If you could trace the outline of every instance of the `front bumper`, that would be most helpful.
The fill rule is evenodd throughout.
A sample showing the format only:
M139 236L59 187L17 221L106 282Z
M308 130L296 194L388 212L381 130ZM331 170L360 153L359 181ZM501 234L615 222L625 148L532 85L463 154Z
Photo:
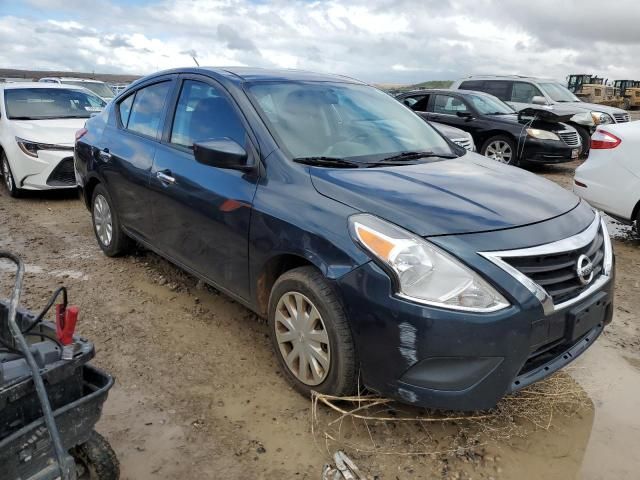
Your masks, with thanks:
M570 162L579 158L573 155L574 150L577 150L579 155L581 151L581 146L571 147L561 141L536 139L528 137L525 141L522 155L522 159L529 162L545 164L552 163L561 163Z
M11 162L12 169L17 186L22 189L33 190L45 190L67 188L76 188L75 174L73 174L73 151L63 150L40 150L37 157L32 157L20 152L17 153L17 157L15 161Z
M613 279L598 292L581 302L547 316L535 301L522 305L513 305L502 311L486 314L450 311L409 302L394 295L391 281L385 272L371 261L338 280L356 342L364 384L383 395L423 407L466 411L493 408L504 395L538 381L570 363L589 347L612 317ZM570 319L572 313L587 303L597 294L604 306L602 318L575 339Z
M580 252L597 244L597 235L601 235L602 220L583 202L566 214L544 222L514 229L473 234L435 237L431 241L450 252L486 277L512 303L508 308L492 313L461 312L414 303L396 296L390 276L374 262L369 262L336 280L354 336L364 385L384 395L424 407L459 410L475 410L491 408L506 394L524 387L547 376L568 364L588 348L613 318L614 265L607 239L597 248L603 251L602 272L569 301L558 295L558 302L549 304L533 287L534 283L519 280L484 253L491 250L503 259L508 251L520 256L528 249L536 255L550 255L547 250L558 248L565 255L567 243Z

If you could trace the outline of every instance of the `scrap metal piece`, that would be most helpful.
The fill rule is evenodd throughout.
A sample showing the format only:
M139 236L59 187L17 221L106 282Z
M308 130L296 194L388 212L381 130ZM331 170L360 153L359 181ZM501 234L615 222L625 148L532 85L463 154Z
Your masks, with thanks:
M366 480L366 478L360 471L356 464L342 451L337 451L334 456L335 467L328 465L324 465L321 480Z

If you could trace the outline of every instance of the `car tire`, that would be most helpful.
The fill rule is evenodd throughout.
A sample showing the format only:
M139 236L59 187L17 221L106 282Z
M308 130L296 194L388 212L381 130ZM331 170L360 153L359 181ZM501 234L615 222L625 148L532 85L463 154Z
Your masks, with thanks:
M112 200L107 190L102 184L98 184L95 188L92 195L91 210L94 233L100 247L105 254L110 257L118 256L127 252L130 248L132 244L131 240L123 231L119 221L119 217L115 208Z
M482 155L504 164L515 166L520 165L516 143L513 138L503 135L496 135L486 140L482 146L480 151Z
M305 397L309 398L312 391L335 396L348 396L357 393L357 357L351 331L342 305L333 287L323 275L314 267L306 266L290 270L277 279L271 291L268 309L268 323L273 346L282 371L290 384ZM303 311L301 318L293 314L289 308L294 305L296 311ZM292 351L298 347L298 361L296 362ZM324 357L324 363L318 360Z
M5 153L3 152L0 157L0 168L2 175L3 184L5 188L10 196L15 198L19 197L21 193L21 189L16 186L15 180L7 157Z
M577 131L581 139L582 147L581 158L586 159L589 155L591 139L591 135L588 129L580 126L573 125Z

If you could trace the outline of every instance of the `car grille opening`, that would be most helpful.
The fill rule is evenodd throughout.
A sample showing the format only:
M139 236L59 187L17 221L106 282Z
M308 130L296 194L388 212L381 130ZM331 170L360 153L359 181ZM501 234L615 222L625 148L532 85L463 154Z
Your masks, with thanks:
M629 122L630 120L630 115L627 113L615 113L613 115L616 122L617 123L622 123Z
M76 181L73 157L66 157L60 161L51 173L47 180L47 185L52 186L72 186L76 185Z
M469 151L472 151L472 140L467 138L462 138L458 139L454 139L452 140L453 142Z
M555 306L576 297L589 288L595 280L603 273L605 252L605 246L603 229L599 228L595 236L590 243L583 247L570 251L537 256L503 257L502 259L545 289L552 299ZM578 260L583 255L587 255L593 266L593 280L586 285L582 283L578 274Z
M561 131L563 132L558 132L558 136L570 147L578 147L580 144L580 139L578 133L575 131Z

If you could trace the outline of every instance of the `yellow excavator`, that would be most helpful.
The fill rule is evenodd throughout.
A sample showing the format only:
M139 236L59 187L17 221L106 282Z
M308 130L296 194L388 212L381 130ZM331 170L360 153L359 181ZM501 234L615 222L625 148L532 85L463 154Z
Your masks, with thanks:
M586 74L572 74L567 77L567 88L577 96L586 102L611 106L621 108L624 104L623 98L617 95L614 86L608 85L605 79L597 76Z
M614 85L617 95L623 99L623 108L627 110L640 107L640 81L632 80L615 80Z

